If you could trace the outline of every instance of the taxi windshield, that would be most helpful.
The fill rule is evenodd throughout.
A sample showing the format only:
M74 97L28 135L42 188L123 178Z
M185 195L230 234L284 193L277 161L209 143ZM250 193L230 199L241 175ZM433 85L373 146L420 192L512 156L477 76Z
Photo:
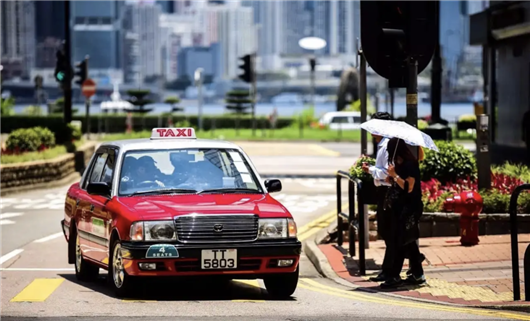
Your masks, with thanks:
M232 149L201 148L197 149L130 151L125 154L121 170L119 186L119 196L173 193L210 193L219 192L234 193L243 192L262 193L261 187L248 163L238 150Z

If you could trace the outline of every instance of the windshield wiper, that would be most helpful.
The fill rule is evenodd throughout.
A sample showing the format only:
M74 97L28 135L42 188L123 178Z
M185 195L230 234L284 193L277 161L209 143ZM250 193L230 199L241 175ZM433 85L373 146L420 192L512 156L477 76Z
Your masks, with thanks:
M127 196L145 195L160 194L186 193L197 193L197 190L191 189L185 189L172 188L168 189L161 189L155 190L141 191L135 192Z
M242 188L219 188L215 189L208 189L197 192L197 194L208 193L256 193L260 193L260 191L256 189Z

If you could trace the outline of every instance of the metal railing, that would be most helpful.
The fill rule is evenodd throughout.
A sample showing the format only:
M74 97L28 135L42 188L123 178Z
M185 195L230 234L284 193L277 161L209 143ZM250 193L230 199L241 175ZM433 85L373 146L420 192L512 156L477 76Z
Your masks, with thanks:
M518 235L517 212L517 203L520 193L525 190L530 190L530 184L524 184L515 188L511 196L509 208L510 220L511 245L512 259L512 273L513 285L514 301L520 300L520 285L519 270ZM523 268L525 287L525 301L530 301L530 286L528 286L530 279L530 244L525 251L523 262Z
M343 244L344 220L348 220L348 237L349 245L348 249L350 257L356 256L355 241L357 230L359 233L359 271L360 275L366 275L366 263L365 252L366 244L365 239L368 232L365 227L365 221L367 218L367 214L365 211L365 205L371 204L363 197L359 197L356 203L356 198L360 195L362 195L363 188L363 184L361 180L352 177L348 172L342 171L337 171L336 176L337 214L337 243L340 247ZM347 213L342 213L342 179L348 179L348 204L349 208ZM355 205L358 204L358 220L355 219Z

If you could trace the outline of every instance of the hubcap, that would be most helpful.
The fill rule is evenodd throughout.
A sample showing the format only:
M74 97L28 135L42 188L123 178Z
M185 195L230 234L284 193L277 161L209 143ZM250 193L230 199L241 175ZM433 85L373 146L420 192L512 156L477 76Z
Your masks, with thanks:
M80 273L81 269L82 254L81 251L79 234L77 234L76 239L76 269L78 273L79 271Z
M113 277L114 283L117 288L121 288L123 284L124 278L124 271L122 258L121 251L121 246L120 244L116 244L113 255Z

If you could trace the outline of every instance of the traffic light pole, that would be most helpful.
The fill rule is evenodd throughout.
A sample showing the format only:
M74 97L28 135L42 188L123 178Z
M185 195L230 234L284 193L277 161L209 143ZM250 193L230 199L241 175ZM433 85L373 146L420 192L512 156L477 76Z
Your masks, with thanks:
M358 50L358 55L360 58L360 92L361 108L360 106L361 112L361 123L366 122L367 118L367 86L366 79L367 75L366 70L367 66L366 61L362 49ZM361 130L361 155L367 155L367 134L366 130Z
M256 51L256 55L253 55L251 60L252 72L252 95L251 100L252 100L251 104L252 116L252 136L255 136L256 127L255 108L257 93L256 94L257 89L256 80L257 82L256 71L255 73L256 67L256 57L257 53Z
M407 123L412 126L417 128L418 118L418 110L417 105L418 101L417 96L418 96L417 81L417 74L418 68L417 60L409 56L408 67L407 88L406 90L407 118ZM414 156L417 156L417 148L412 149Z
M87 140L91 139L90 138L90 118L89 114L90 104L90 98L88 97L85 98L86 114L86 132ZM86 72L85 78L88 78L88 58L89 57L85 58Z
M72 76L71 72L68 72L67 79L63 86L64 100L64 107L63 111L64 115L64 122L67 124L72 121L72 86L71 84ZM64 5L65 21L64 26L65 38L64 51L69 70L70 70L71 66L71 56L70 17L70 1L66 0Z

